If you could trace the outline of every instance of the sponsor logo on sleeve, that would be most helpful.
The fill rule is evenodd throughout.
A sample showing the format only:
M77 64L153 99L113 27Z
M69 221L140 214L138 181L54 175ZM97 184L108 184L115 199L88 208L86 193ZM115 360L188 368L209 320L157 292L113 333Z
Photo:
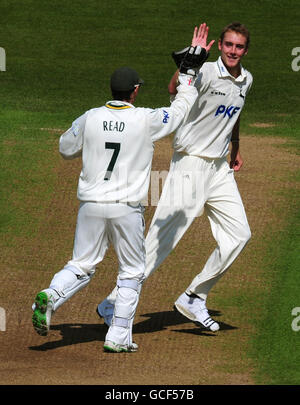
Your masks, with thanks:
M168 123L169 117L169 115L167 111L165 110L163 110L163 116L164 114L163 123L167 124L165 123Z

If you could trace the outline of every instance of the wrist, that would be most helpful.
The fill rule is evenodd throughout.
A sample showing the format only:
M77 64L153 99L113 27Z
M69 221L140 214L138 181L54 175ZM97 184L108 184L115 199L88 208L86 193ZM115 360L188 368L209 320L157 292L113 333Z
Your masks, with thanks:
M190 85L188 86L194 85L195 79L196 81L196 76L193 75L188 73L180 73L178 77L178 81L180 85L181 84Z

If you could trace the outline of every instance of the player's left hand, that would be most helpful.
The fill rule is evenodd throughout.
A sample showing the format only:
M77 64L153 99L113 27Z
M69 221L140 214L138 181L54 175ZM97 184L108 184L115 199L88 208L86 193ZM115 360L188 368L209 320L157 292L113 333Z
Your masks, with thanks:
M206 24L207 23L203 23L198 27L200 28L195 27L191 45L194 47L199 46L200 46L205 49L207 53L209 52L211 48L215 41L215 40L210 41L208 45L207 44L207 40L208 36L209 28Z
M231 155L230 168L234 170L235 171L239 171L241 168L243 164L243 160L239 152L238 153L234 155L236 156Z

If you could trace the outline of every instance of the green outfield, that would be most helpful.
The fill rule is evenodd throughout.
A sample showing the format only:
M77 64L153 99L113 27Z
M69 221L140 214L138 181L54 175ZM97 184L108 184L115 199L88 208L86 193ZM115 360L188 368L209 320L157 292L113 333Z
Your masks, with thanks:
M176 68L169 54L188 45L195 26L204 21L210 26L210 39L217 38L223 26L230 22L238 20L246 24L251 32L251 41L249 53L244 60L245 67L253 74L254 84L242 114L241 131L243 135L252 139L275 139L280 141L273 155L266 153L264 164L276 166L275 153L290 154L299 165L300 140L300 72L292 69L292 50L300 46L299 24L300 9L298 0L211 1L197 5L194 1L165 0L117 0L76 0L68 1L2 0L0 4L0 46L6 51L6 71L0 71L1 108L0 113L0 169L0 242L2 257L0 276L0 307L7 308L11 300L6 294L10 283L16 285L24 279L23 264L28 264L31 252L21 248L43 238L41 230L48 213L44 211L60 193L57 168L60 164L57 148L58 136L69 127L72 121L88 109L101 105L110 98L109 77L115 68L126 65L134 67L145 81L136 105L150 107L168 105L167 83ZM295 166L286 172L287 157L277 168L280 176L269 174L266 181L272 190L273 201L261 210L257 208L255 222L271 216L272 220L259 239L254 239L248 259L253 268L257 262L258 288L251 288L239 296L234 292L231 297L226 284L226 303L221 288L216 303L234 307L247 315L252 333L248 337L246 350L243 354L253 366L252 376L254 384L300 384L300 368L299 331L292 328L292 309L300 307L299 214L299 167ZM71 229L66 248L47 258L46 264L57 265L65 260L72 246L73 229ZM263 187L256 189L257 178L253 175L248 207L255 206L255 192L263 194ZM70 221L74 224L77 204L75 199L77 172L70 179L74 191L74 205ZM255 152L246 172L251 176L252 168L256 170ZM211 61L219 55L216 43L210 54ZM31 285L30 293L38 289L38 285ZM231 342L228 334L226 343L230 348ZM0 332L0 339L5 339L5 332ZM246 184L243 196L247 193Z

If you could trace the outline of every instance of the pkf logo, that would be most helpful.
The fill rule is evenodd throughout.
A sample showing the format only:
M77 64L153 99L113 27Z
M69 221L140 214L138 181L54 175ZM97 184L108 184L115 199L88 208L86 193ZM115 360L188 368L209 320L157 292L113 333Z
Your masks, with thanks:
M230 106L226 107L225 105L219 105L217 109L215 115L215 116L222 115L224 119L227 115L230 118L232 118L234 114L236 114L239 109L240 111L240 107Z

